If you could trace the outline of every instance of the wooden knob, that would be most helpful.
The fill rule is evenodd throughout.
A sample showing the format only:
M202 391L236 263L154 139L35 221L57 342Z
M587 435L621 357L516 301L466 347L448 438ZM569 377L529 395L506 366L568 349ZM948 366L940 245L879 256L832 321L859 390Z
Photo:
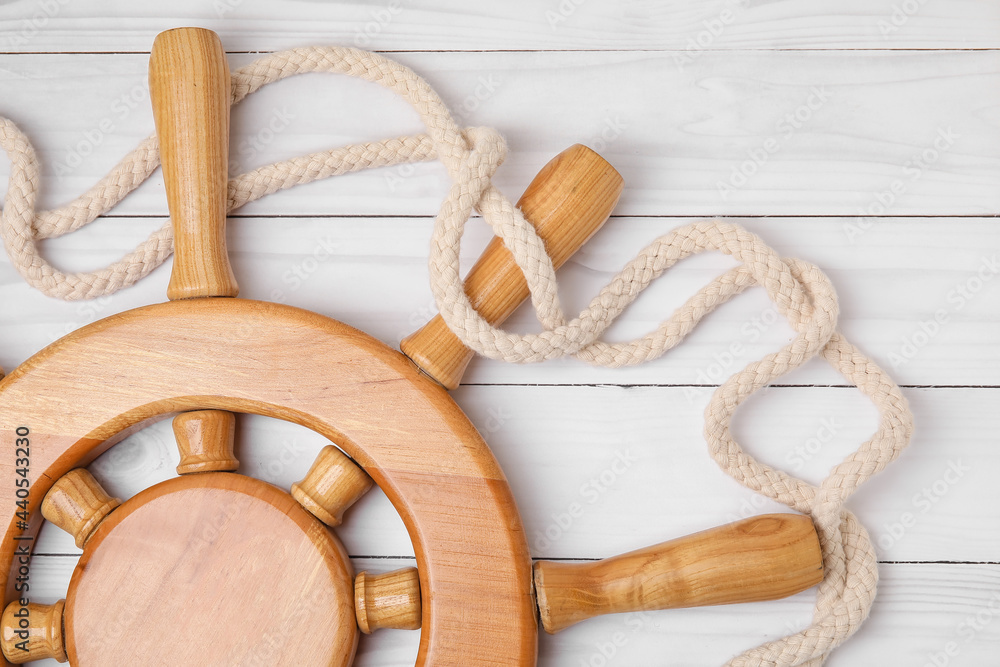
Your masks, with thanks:
M544 629L549 633L555 633L585 619L604 614L772 600L798 593L819 583L823 578L823 559L817 534L810 517L788 514L771 514L748 519L594 563L558 563L539 561L533 566L537 600Z
M2 634L0 644L4 657L11 663L18 664L50 658L62 663L67 661L67 655L65 650L63 628L63 617L65 600L61 600L52 605L29 603L23 607L20 600L14 600L5 609L2 616Z
M149 64L149 87L160 150L163 176L174 233L174 262L167 294L170 300L211 296L237 296L238 287L230 266L225 239L230 96L231 83L227 60L218 36L212 31L196 28L179 28L161 33L154 39Z
M232 412L217 410L202 410L183 413L174 418L172 425L181 459L176 469L179 475L204 472L221 471L236 471L240 462L234 457L235 416Z
M379 575L372 575L364 571L358 574L355 580L355 609L359 628L367 635L376 630L385 628L413 630L421 628L421 598L418 571L414 568L407 568Z
M42 503L42 513L44 518L74 536L77 547L82 549L103 519L122 503L120 499L110 497L86 469L78 468L71 471L56 481L46 495Z
M554 265L557 269L603 225L618 201L623 188L623 180L619 173L597 153L578 143L562 152L547 164L532 181L517 204L543 240ZM466 277L465 291L473 307L492 325L501 324L529 295L527 284L513 257L499 238L494 238ZM425 373L448 389L456 389L474 353L461 343L438 315L422 328L401 341L400 350Z
M341 524L343 517L343 513L371 488L373 482L369 476L347 456L334 446L328 445L322 449L306 476L300 481L292 485L291 494L303 507L327 525L333 527Z

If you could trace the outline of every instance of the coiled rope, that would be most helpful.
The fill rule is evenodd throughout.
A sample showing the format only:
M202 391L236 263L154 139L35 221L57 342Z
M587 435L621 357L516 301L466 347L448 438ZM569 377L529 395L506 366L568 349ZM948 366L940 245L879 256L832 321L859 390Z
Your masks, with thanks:
M645 247L576 318L568 322L560 306L553 266L534 228L490 180L507 152L504 140L493 128L460 129L435 91L410 69L376 54L345 47L300 48L265 56L233 73L233 104L275 80L306 72L333 72L357 77L380 84L407 99L421 116L428 133L344 147L273 164L236 177L229 182L229 211L273 192L327 177L374 167L439 158L454 181L435 221L429 264L432 290L443 319L468 347L490 358L521 364L570 355L593 364L614 367L651 361L679 343L707 313L750 286L761 285L797 333L788 345L735 373L715 391L705 412L705 436L711 455L727 474L751 489L812 517L820 535L826 575L819 587L812 625L803 631L753 648L730 661L730 666L818 665L865 622L875 597L878 578L876 554L867 531L843 504L859 486L894 460L908 443L913 419L898 386L878 366L836 331L838 305L834 287L818 267L800 260L783 258L755 235L732 223L706 220L674 230ZM30 284L51 297L88 300L136 283L172 253L172 232L169 222L118 262L92 273L61 273L40 256L36 241L72 232L104 214L153 173L159 162L156 137L147 138L84 196L57 210L35 212L40 166L30 143L11 121L0 118L0 144L12 161L9 190L0 221L3 241L15 267ZM753 459L733 437L729 426L734 411L747 397L819 354L875 403L881 416L876 432L816 486ZM520 336L489 325L467 301L459 271L459 250L465 222L477 209L509 249L525 275L542 332ZM644 288L680 259L709 249L731 255L741 264L710 282L651 333L628 343L610 344L599 337Z

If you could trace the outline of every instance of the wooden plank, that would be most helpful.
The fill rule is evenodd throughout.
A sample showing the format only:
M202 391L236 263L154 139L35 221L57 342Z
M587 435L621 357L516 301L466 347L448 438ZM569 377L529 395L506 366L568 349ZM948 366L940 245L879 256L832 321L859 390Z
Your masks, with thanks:
M278 16L265 0L219 0L209 3L186 0L142 8L123 0L89 3L85 9L64 0L37 0L31 7L11 6L0 13L1 48L5 51L148 51L155 32L177 26L194 24L219 31L232 50L270 50L315 43L339 43L379 49L665 49L696 57L703 51L739 48L783 49L870 48L996 48L997 8L991 3L961 0L944 3L883 0L843 2L812 2L797 0L776 5L745 0L712 0L696 3L617 4L566 0L537 3L521 0L494 5L469 6L456 0L438 0L418 5L405 0L363 4L342 2L287 4Z
M929 655L938 653L954 642L961 658L949 664L986 665L994 658L1000 632L997 622L980 624L983 629L970 637L957 628L970 629L967 618L980 614L992 621L1000 611L1000 602L996 602L1000 583L998 566L931 566L900 565L883 568L882 589L869 623L826 663L829 667L899 665L924 665ZM784 601L707 609L687 610L679 613L657 612L644 619L612 617L593 621L590 626L577 626L557 636L543 638L540 665L604 664L593 658L611 650L606 646L621 633L615 664L663 664L664 659L675 665L718 665L742 650L807 626L811 616L812 595L808 593Z
M587 143L606 156L623 174L627 188L617 212L621 215L840 215L844 216L991 215L1000 210L1000 144L990 111L1000 105L1000 52L850 51L768 52L744 51L707 54L682 71L663 52L401 53L395 56L429 79L465 124L497 126L508 138L512 152L497 174L497 184L515 197L546 160L574 142ZM20 124L34 142L43 165L42 207L55 206L81 194L153 128L146 90L146 55L31 55L7 57L0 75L1 111ZM234 111L232 146L234 170L241 171L280 159L356 141L419 131L420 123L404 101L361 81L311 75L284 81L257 94ZM438 163L340 177L249 205L243 214L284 215L434 215L447 188L447 177ZM125 201L118 214L164 214L166 205L156 177ZM234 68L252 59L251 55L231 56Z
M746 517L787 508L742 488L719 470L705 449L702 414L709 392L693 399L686 388L638 387L463 387L455 397L489 443L511 483L534 558L602 558ZM993 561L1000 548L998 532L975 527L998 524L1000 513L987 480L1000 473L1000 453L982 446L1000 427L995 409L999 389L913 389L906 391L918 423L911 447L898 462L863 488L849 504L869 529L882 561ZM738 413L734 431L752 455L817 484L832 466L869 437L875 426L875 413L866 400L846 388L776 388ZM302 428L258 417L240 420L237 452L242 472L286 488L303 476L326 439ZM109 492L125 499L148 486L173 476L178 457L167 422L129 437L89 467ZM351 509L338 533L353 556L412 556L413 550L402 522L383 494L376 488ZM37 546L41 553L78 553L69 535L46 524Z
M1000 385L1000 351L994 343L1000 336L1000 282L996 277L1000 227L990 219L881 219L859 235L850 234L857 218L785 219L738 219L784 255L804 258L819 265L831 278L841 297L840 328L905 385ZM423 324L436 310L429 288L426 263L432 220L421 218L274 219L242 218L230 221L229 245L243 297L278 300L340 319L396 346L401 338ZM598 369L571 359L524 366L475 359L465 379L465 383L714 385L744 365L780 347L792 333L759 288L743 294L708 317L683 343L655 362L625 369ZM58 337L95 319L164 299L169 269L165 266L131 289L92 302L66 303L45 297L25 284L3 256L0 265L0 365L9 370ZM688 219L615 218L560 271L562 302L567 313L578 312L640 248ZM606 335L608 340L624 340L643 335L732 262L720 254L685 259L653 285ZM164 219L102 219L78 233L44 243L45 256L65 270L94 269L121 257ZM843 384L843 379L819 360L781 380L793 384ZM463 251L463 266L470 267L491 233L481 221L472 221ZM529 307L519 309L507 326L516 331L539 330Z
M25 128L43 159L42 205L58 205L81 193L152 129L144 55L158 30L193 23L219 29L237 67L257 52L324 42L391 51L436 86L463 124L497 126L512 146L496 182L514 198L546 159L576 140L598 148L621 170L629 187L614 221L560 273L566 310L579 309L646 242L696 215L734 215L783 253L818 263L841 294L841 329L904 384L943 388L906 388L918 425L912 447L850 502L878 544L882 585L871 620L827 665L993 665L1000 648L1000 541L992 480L1000 470L994 447L1000 366L997 271L1000 152L995 110L1000 102L999 4L967 0L937 4L916 0L658 3L511 2L471 7L460 2L284 3L279 14L264 0L177 0L163 7L109 0L81 5L60 0L0 5L0 110ZM773 318L759 289L712 314L683 345L654 364L619 370L594 369L571 360L524 367L475 360L456 399L487 439L509 477L535 556L594 559L751 514L783 509L729 481L708 458L701 433L702 408L721 377L786 342L791 330ZM393 345L435 311L425 273L430 221L448 184L441 166L430 164L333 179L250 205L230 225L230 248L245 297L281 300L342 319ZM540 666L718 664L745 648L806 626L814 598L810 592L783 602L597 619L540 642ZM407 104L362 82L312 77L277 83L235 110L232 153L238 170L343 143L421 130ZM813 481L870 433L876 420L868 403L848 388L774 388L739 412L734 428L751 453ZM164 298L168 269L109 299L67 305L32 292L0 256L0 364L8 370L62 333L104 316ZM119 217L45 245L45 256L64 268L87 270L117 258L163 220L165 205L159 174L115 211ZM238 451L245 472L286 487L303 475L325 440L303 429L250 416L241 420ZM403 522L377 490L352 509L341 532L357 567L380 572L414 564ZM172 475L177 458L168 422L129 437L90 467L109 488L124 497ZM686 261L636 303L608 336L615 341L641 334L731 263L716 255ZM78 552L68 537L48 526L32 563L33 595L46 603L63 595ZM384 632L362 640L356 665L413 665L418 633ZM843 382L817 362L783 380L797 386ZM477 220L462 253L467 268L490 235ZM510 321L521 332L538 328L524 307ZM0 193L8 166L0 159Z
M871 616L856 636L834 653L826 664L832 667L880 667L887 664L924 665L944 654L950 665L988 665L994 659L1000 639L1000 565L896 564L882 566L879 593ZM725 607L626 614L593 619L553 636L541 634L539 667L572 667L609 664L636 665L661 664L666 654L671 665L699 665L720 664L741 650L805 627L810 619L814 593L807 592L785 600ZM409 667L415 659L419 632L384 631L362 638L355 666ZM76 559L39 556L32 560L33 581L39 581L34 600L52 603L64 595ZM380 572L413 565L410 559L353 559L355 568ZM40 667L55 667L58 662L35 662Z

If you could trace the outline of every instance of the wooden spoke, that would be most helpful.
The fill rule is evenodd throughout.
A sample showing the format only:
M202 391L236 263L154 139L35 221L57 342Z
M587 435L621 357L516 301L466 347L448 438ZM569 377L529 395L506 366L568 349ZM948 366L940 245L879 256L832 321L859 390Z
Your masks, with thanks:
M235 416L232 412L217 410L203 410L183 413L173 419L173 429L181 458L176 470L181 475L204 472L234 471L238 469L239 461L234 457Z
M9 662L17 664L50 658L62 663L67 661L63 631L63 621L65 600L61 600L52 605L47 605L32 603L22 606L20 600L14 600L4 610L0 624L0 646L4 655Z
M341 524L343 517L343 513L371 488L373 482L367 473L336 447L329 445L322 449L305 478L291 486L291 494L301 505L328 526L334 527Z
M108 495L92 475L86 469L78 468L69 472L54 483L42 502L42 513L45 519L73 535L77 546L82 550L93 533L108 514L120 505L121 501Z
M358 574L355 580L355 608L359 628L367 635L376 630L385 628L415 630L421 628L421 596L417 568L406 568L379 575L372 575L364 571Z

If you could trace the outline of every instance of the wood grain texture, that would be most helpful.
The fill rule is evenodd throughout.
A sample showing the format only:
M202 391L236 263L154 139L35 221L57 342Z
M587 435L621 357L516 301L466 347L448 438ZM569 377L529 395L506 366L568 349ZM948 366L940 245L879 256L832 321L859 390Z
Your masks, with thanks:
M22 605L20 600L13 600L4 610L0 624L0 644L5 658L10 662L18 664L49 658L61 663L67 662L63 631L63 623L65 600L60 600L52 605L32 603Z
M0 439L11 443L18 425L29 422L33 434L32 496L46 493L48 482L74 463L87 463L125 430L176 411L218 409L270 415L305 426L336 442L378 482L409 526L423 589L435 592L424 601L419 665L534 665L537 633L528 549L517 511L502 471L478 433L440 386L419 375L408 359L355 329L312 313L272 303L210 298L173 301L110 317L60 340L11 373L0 384ZM0 570L7 573L13 554L14 515L11 509L0 551ZM0 506L14 507L12 487L0 492ZM100 402L85 400L96 385L105 389ZM269 351L248 366L250 348ZM476 617L481 625L476 633L468 633L467 618ZM295 375L295 391L275 378ZM14 476L10 465L0 461L0 475ZM207 474L180 478L195 483ZM52 412L50 400L57 400L62 408Z
M230 74L225 52L217 35L210 31L194 28L178 28L160 33L153 44L149 62L149 91L159 142L163 176L174 233L174 256L171 280L167 293L170 299L238 295L238 287L229 262L225 236L229 140Z
M773 600L796 594L818 584L823 578L823 555L811 518L789 514L769 514L755 517L593 563L560 563L539 560L534 566L535 589L542 624L547 633L554 634L584 620L600 615Z
M0 49L12 52L51 51L145 51L158 31L193 22L220 32L229 50L250 51L288 48L315 43L336 43L381 50L500 49L530 50L543 49L640 49L671 50L680 55L737 48L767 49L892 48L996 48L1000 43L991 28L1000 17L994 4L972 0L952 0L947 3L902 3L889 0L850 2L792 0L778 4L731 0L661 3L535 2L524 0L471 6L458 0L437 0L423 3L367 4L336 2L290 4L278 14L266 0L223 0L209 4L188 0L158 4L154 11L141 11L125 0L105 0L86 10L68 4L39 14L35 20L16 5L0 11L0 28L5 34Z
M331 445L327 445L320 452L306 476L291 486L291 495L307 510L325 524L332 527L340 525L345 511L371 489L373 482L365 472L338 449Z
M558 269L600 229L617 204L624 185L621 177L606 160L589 148L576 144L557 155L536 175L516 204L544 242L554 268ZM498 237L494 237L465 278L465 291L473 308L490 324L498 325L507 319L529 295L528 285L513 256ZM400 350L429 376L450 390L458 387L468 364L474 355L448 327L440 316L436 316L423 327L400 341Z
M66 649L72 665L179 664L246 665L259 663L345 667L351 664L358 636L353 607L353 570L339 541L285 492L259 480L225 473L208 473L169 480L133 497L100 528L84 551L69 586L66 603Z
M42 159L41 207L57 206L82 193L153 128L146 91L146 54L156 32L188 22L217 28L231 52L335 43L351 45L371 30L369 48L429 51L392 53L427 77L467 125L495 124L512 144L496 182L512 196L554 152L573 141L595 144L625 125L604 150L630 183L620 210L646 217L616 217L561 272L562 299L572 314L640 247L691 215L733 214L783 253L818 263L841 294L841 328L901 382L918 418L913 447L849 502L875 538L881 563L880 592L867 625L827 661L831 667L933 664L992 665L1000 638L993 595L1000 591L995 484L996 387L1000 385L1000 282L987 280L971 301L949 302L1000 245L998 234L997 53L997 29L998 4L973 0L926 4L893 24L899 1L751 3L702 50L686 50L730 4L723 0L689 3L584 3L553 27L546 17L559 3L406 3L385 22L390 3L176 2L149 6L102 0L92 3L15 2L0 6L0 110L27 131ZM755 289L712 315L682 346L652 365L606 372L569 361L516 368L475 359L455 399L491 445L511 482L535 556L573 560L604 557L752 513L783 510L725 479L705 454L699 415L731 344L743 345L730 369L777 348L789 334L780 323L748 336L769 305ZM434 314L426 281L426 242L448 179L438 164L344 177L275 196L240 211L228 238L244 295L302 306L358 326L391 346ZM783 601L597 618L540 641L539 666L721 664L741 650L802 628L811 620L812 592ZM360 82L309 76L271 86L233 110L233 173L327 146L421 130L413 115L396 97ZM734 428L756 455L815 482L875 425L867 405L848 390L818 386L842 382L821 364L811 364L739 412ZM63 304L34 293L0 256L0 365L10 370L59 336L106 315L162 300L169 272L164 269L111 299ZM162 188L155 177L105 220L42 247L46 257L67 270L90 270L118 258L163 222ZM303 477L326 438L298 426L248 415L238 435L242 471L286 487ZM359 569L379 573L415 564L410 536L386 495L375 489L356 504L338 530ZM111 493L124 498L171 476L178 461L168 421L138 431L89 467ZM640 334L727 264L703 257L685 263L631 307L611 339ZM64 595L78 552L70 535L44 527L32 563L32 599L52 603ZM831 98L725 203L716 189L778 130L777 123L806 102L812 87L825 85ZM360 639L357 667L407 667L415 662L418 632L380 632ZM914 181L904 169L949 124L961 137ZM891 360L940 307L950 319L915 355L894 368ZM591 504L581 489L614 465L617 451L637 460ZM586 512L544 550L534 544L577 501ZM490 237L474 220L462 256L469 267ZM590 53L452 53L456 49L585 49ZM897 180L906 187L883 215L866 213ZM508 323L516 330L532 330L531 313L521 308ZM231 54L234 68L257 55ZM850 224L865 232L848 239Z
M890 218L876 220L860 238L849 239L844 228L859 223L856 217L802 219L779 217L735 219L786 255L817 263L831 278L841 298L840 328L903 385L1000 386L1000 282L996 279L978 282L980 269L988 276L1000 241L1000 227L990 218ZM234 221L230 245L245 297L282 301L346 321L393 346L436 313L428 282L426 248L433 224L430 218L284 218L252 217ZM568 359L524 366L474 358L463 381L473 384L519 384L696 385L705 398L722 374L779 348L792 332L778 317L761 289L752 289L710 315L681 345L653 363L622 369L600 369ZM82 303L59 303L32 290L0 256L0 290L12 307L0 310L0 364L10 370L61 335L104 316L162 299L169 272L164 269L115 297ZM578 312L636 252L654 239L694 219L614 217L559 272L561 301L568 315ZM619 341L645 334L703 285L733 265L725 256L710 254L682 261L642 295L607 334L608 340ZM47 244L47 255L61 266L89 269L116 260L166 219L106 218L73 235ZM811 363L782 379L782 384L843 384L843 379L823 363ZM473 220L463 247L462 264L470 267L493 235L486 225ZM904 340L922 342L921 322L932 319L943 308L949 321L923 346L903 357ZM507 321L514 331L539 330L529 306L524 306ZM725 356L736 343L738 352L729 363ZM351 289L331 290L330 285L351 285Z
M879 667L885 664L922 666L952 642L960 657L953 656L950 663L975 667L992 663L1000 634L989 605L1000 584L997 565L953 565L905 564L883 566L879 593L872 616L855 637L831 655L826 667ZM724 664L743 649L806 627L810 621L814 596L810 592L787 601L619 616L596 619L553 636L542 634L540 663L577 667L582 659L585 663L614 647L614 660L621 665L674 664L696 667ZM969 623L979 612L994 619L971 636Z
M179 475L203 472L234 471L238 469L239 463L234 454L236 416L226 411L213 411L205 410L181 413L171 421L180 457L176 470Z
M419 629L421 622L421 596L418 571L414 568L405 568L377 575L363 571L358 574L355 580L355 594L354 599L358 625L362 632L369 634L379 629L397 629L414 630Z
M687 68L679 71L669 54L651 52L465 53L399 53L394 56L426 77L465 125L492 125L503 131L511 150L497 174L496 185L514 197L546 161L575 141L596 149L621 173L627 185L617 212L623 215L949 216L992 215L1000 210L1000 133L993 109L1000 103L1000 52L850 51L705 53ZM38 146L46 185L39 205L57 206L83 193L154 128L145 108L146 57L127 55L19 55L0 74L0 88L6 92L3 108ZM366 82L319 74L294 78L267 88L233 109L232 175L292 156L329 147L424 130L403 100ZM441 164L430 163L338 178L265 199L241 209L240 215L435 215L450 182ZM116 214L165 214L161 189L151 182L116 209ZM933 159L921 159L922 152L933 149L941 131L953 141ZM896 200L878 214L878 195L888 188ZM229 58L234 69L255 59L242 53ZM73 103L75 114L63 115L58 106ZM324 109L342 109L334 123ZM97 131L106 117L114 132ZM904 191L891 192L898 179Z
M1000 566L993 564L967 564L893 563L880 566L880 588L872 617L853 639L831 655L827 667L883 667L890 664L922 666L929 654L941 651L954 640L962 655L951 663L972 667L992 664L1000 634L996 612L990 609L995 592L1000 590ZM665 659L675 664L696 667L722 664L741 650L806 626L811 618L814 593L810 591L782 600L741 605L661 611L598 617L554 635L542 633L539 639L539 665L576 667L601 653L600 645L615 644L615 661L623 665L655 664ZM361 637L355 665L359 667L412 667L417 652L419 632L379 632ZM53 602L64 596L76 559L44 555L35 557L38 599ZM352 558L355 570L382 573L413 565L413 558ZM969 634L978 613L993 620ZM38 667L56 667L56 661L43 661ZM617 635L621 645L613 643Z
M76 468L57 479L42 501L41 510L46 520L61 528L74 537L76 546L82 549L104 519L120 505L121 501L108 495L91 474L85 468Z
M690 533L716 523L785 509L731 482L708 457L702 434L702 411L712 389L708 387L463 386L454 397L496 454L512 487L533 555L539 558L603 558ZM985 445L1000 428L997 389L957 388L914 388L903 390L919 419L910 450L852 499L850 505L873 534L881 561L991 561L1000 548L1000 532L974 528L1000 523L1000 502L994 502L988 478L1000 474L1000 453ZM876 415L854 390L825 387L777 387L739 411L734 425L736 438L760 458L815 483L850 450L872 434ZM260 417L243 417L240 444L243 472L286 488L303 477L327 439L304 429ZM134 435L90 466L108 491L123 499L172 475L178 461L170 424L166 421ZM394 508L381 491L373 490L353 507L338 532L351 554L412 555L410 539ZM77 554L71 536L48 527L41 533L38 549L45 553ZM585 512L565 531L557 525L575 502ZM903 516L915 517L915 523L897 538Z
M710 525L787 509L731 482L708 456L702 434L702 404L690 402L683 387L533 387L519 386L461 387L454 398L489 441L515 494L533 557L549 559L604 558L689 534ZM870 530L881 561L991 561L1000 548L1000 532L974 529L1000 523L1000 504L992 501L988 479L1000 473L1000 453L984 445L1000 427L996 391L973 388L924 388L904 390L920 421L910 450L859 492L848 504ZM872 433L876 416L861 396L848 389L821 387L776 387L736 414L733 435L757 456L813 483ZM285 488L303 477L327 439L310 431L269 418L244 416L240 445L243 472ZM91 467L108 490L124 498L171 476L176 457L169 423L162 422L136 434L100 457ZM406 528L384 493L374 488L349 511L337 532L352 555L410 556L414 552ZM37 547L44 553L78 554L70 536L46 526ZM916 520L899 538L892 535L908 512Z

